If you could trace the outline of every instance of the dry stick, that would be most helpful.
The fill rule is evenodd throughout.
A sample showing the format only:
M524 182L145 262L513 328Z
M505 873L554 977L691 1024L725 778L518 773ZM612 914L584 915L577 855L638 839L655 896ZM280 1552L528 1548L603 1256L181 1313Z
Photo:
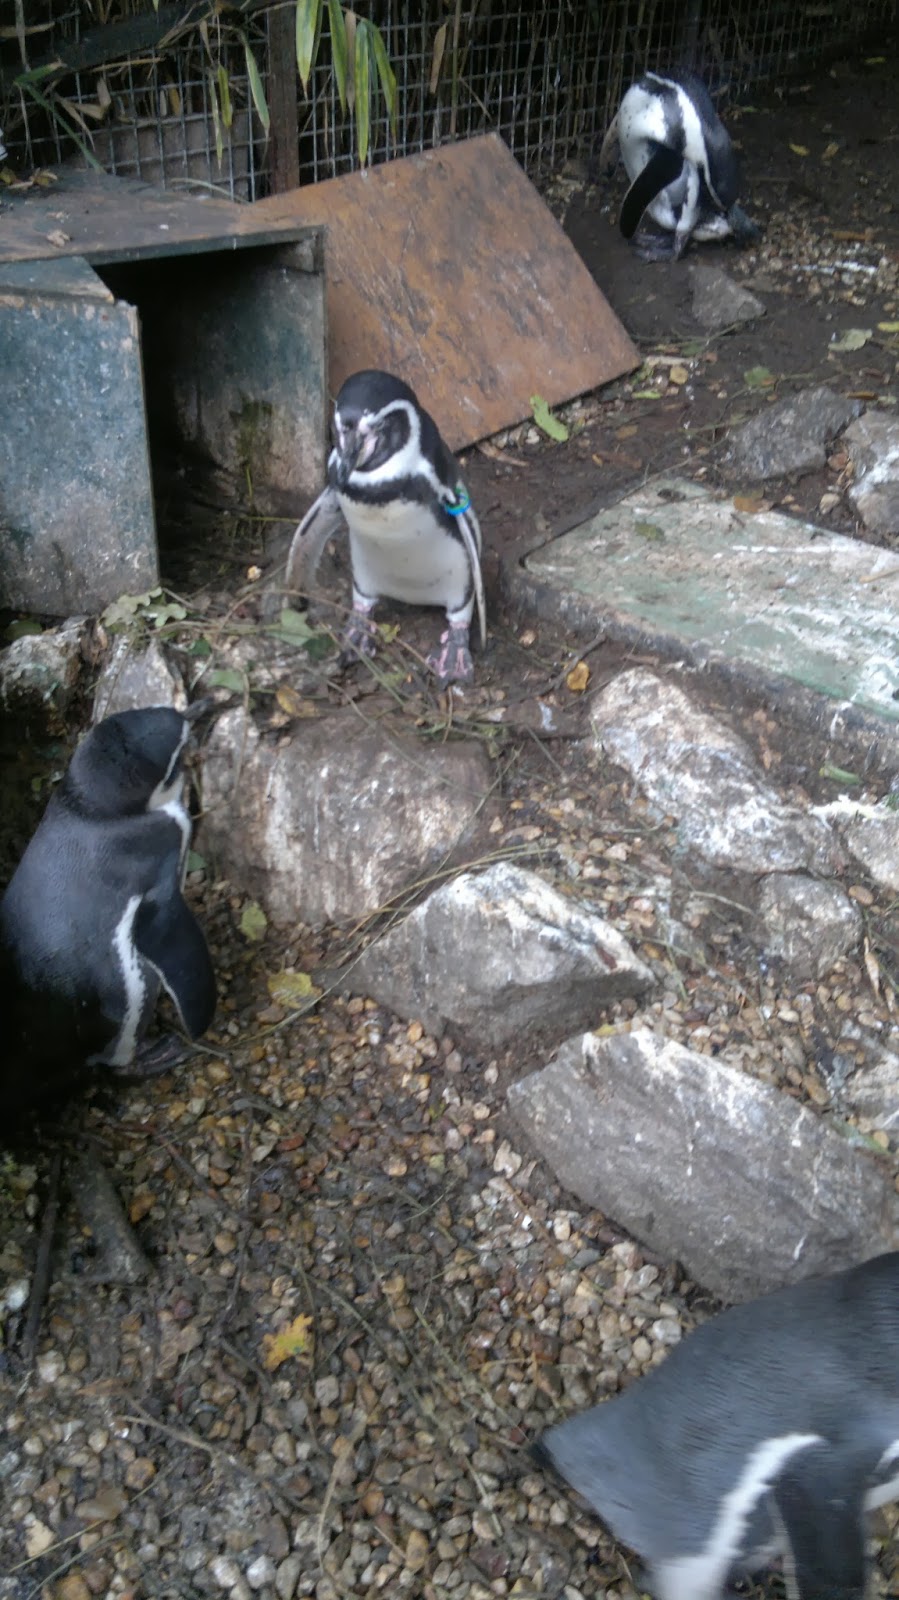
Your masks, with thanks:
M29 1366L34 1359L42 1314L51 1281L51 1260L53 1241L59 1209L59 1195L63 1156L61 1148L53 1153L48 1183L48 1193L43 1215L24 1331L22 1341L22 1351L24 1359Z
M341 1468L346 1456L338 1454L335 1458L326 1488L316 1528L316 1555L321 1572L326 1576L323 1561L324 1552L325 1520L335 1493ZM358 1415L348 1435L344 1436L349 1447L355 1446L367 1427L372 1413L367 1411L364 1415Z

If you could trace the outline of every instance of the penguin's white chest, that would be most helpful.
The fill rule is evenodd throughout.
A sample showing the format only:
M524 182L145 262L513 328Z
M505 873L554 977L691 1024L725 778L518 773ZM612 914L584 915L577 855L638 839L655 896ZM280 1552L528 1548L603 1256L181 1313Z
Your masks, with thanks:
M470 587L469 562L464 546L441 527L427 507L415 502L394 501L386 505L368 505L340 497L349 530L353 577L356 587L369 598L382 596L414 604L437 605L454 610L463 604Z

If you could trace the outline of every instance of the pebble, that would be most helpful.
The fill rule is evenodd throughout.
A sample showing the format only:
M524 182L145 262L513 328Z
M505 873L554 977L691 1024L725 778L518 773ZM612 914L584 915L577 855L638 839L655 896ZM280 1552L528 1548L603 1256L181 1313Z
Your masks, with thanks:
M218 1555L210 1562L210 1571L216 1582L221 1588L231 1590L241 1581L241 1574L236 1562L230 1557Z
M263 1554L251 1563L246 1570L246 1580L252 1590L257 1590L274 1581L276 1577L276 1570L274 1562L268 1555Z
M302 1556L295 1554L290 1554L279 1564L275 1577L275 1588L279 1600L293 1600L303 1566Z
M61 1580L56 1591L56 1600L92 1600L92 1592L84 1577L77 1573L69 1573Z

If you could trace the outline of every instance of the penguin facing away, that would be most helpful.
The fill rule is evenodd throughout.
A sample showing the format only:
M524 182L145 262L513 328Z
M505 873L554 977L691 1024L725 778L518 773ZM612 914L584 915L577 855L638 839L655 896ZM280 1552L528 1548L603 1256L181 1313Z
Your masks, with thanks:
M341 640L345 659L375 653L377 635L372 613L381 596L418 605L440 605L446 612L447 628L427 662L441 685L470 681L474 675L468 635L476 606L482 648L486 639L485 604L481 568L481 530L456 464L434 422L407 384L386 372L365 369L346 379L337 397L334 413L335 444L328 461L328 484L297 527L287 560L287 587L307 593L326 542L346 522L349 534L354 609Z
M629 88L605 137L599 159L603 171L615 165L611 153L616 142L631 185L622 204L620 227L624 238L632 240L642 260L679 259L691 238L702 241L732 237L742 245L759 237L759 231L737 203L740 174L736 153L704 84L694 73L673 71L664 75L648 72ZM645 212L669 237L637 229Z
M0 902L0 960L6 1020L2 1099L8 1106L24 1108L44 1095L71 1088L89 1069L141 1070L140 1046L163 987L172 998L187 1034L196 1039L210 1025L216 1004L215 978L205 936L181 894L191 827L184 801L183 757L191 720L167 706L112 714L96 725L79 744ZM171 1041L150 1051L145 1070L169 1063Z
M781 1555L789 1600L863 1600L866 1573L864 1512L899 1497L899 1252L891 1252L833 1276L812 1279L724 1312L697 1329L658 1366L620 1394L546 1431L533 1447L540 1462L554 1467L591 1505L614 1535L646 1561L650 1588L657 1600L720 1600L728 1582L754 1573Z

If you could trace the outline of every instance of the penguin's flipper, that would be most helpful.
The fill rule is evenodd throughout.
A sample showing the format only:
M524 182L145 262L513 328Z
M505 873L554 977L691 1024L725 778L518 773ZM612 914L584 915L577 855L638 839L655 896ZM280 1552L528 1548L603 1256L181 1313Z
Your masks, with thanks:
M822 1444L791 1464L777 1481L772 1492L786 1537L785 1569L794 1582L787 1587L792 1600L839 1600L863 1600L866 1584L864 1489L866 1476L861 1465L855 1469L832 1448Z
M291 545L287 561L285 580L287 588L308 594L327 541L342 527L344 520L336 491L329 485L315 501L297 527Z
M628 240L632 238L646 209L663 189L680 176L683 166L683 158L676 152L663 145L658 145L646 165L637 176L626 193L622 206L619 226L623 237Z
M143 898L135 919L133 937L138 952L158 974L162 984L174 1003L186 1032L193 1040L202 1035L212 1021L216 1004L216 980L206 939L199 925L176 886L171 884L167 893L154 891Z
M458 517L457 524L464 543L471 570L479 625L479 635L482 650L486 644L486 605L481 565L479 531L473 512L469 510Z
M596 166L601 176L608 177L613 172L619 158L619 151L616 147L619 141L618 126L618 114L616 113L604 137Z

